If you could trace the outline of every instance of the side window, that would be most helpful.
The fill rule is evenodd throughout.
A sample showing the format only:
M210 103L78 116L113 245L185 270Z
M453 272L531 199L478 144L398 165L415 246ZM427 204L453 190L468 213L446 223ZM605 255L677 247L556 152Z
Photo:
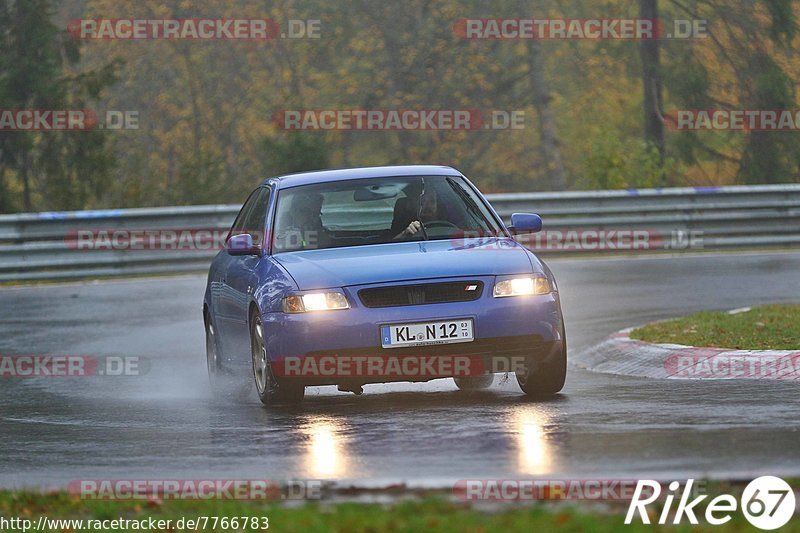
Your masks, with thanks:
M270 196L270 191L269 187L262 187L257 191L258 193L254 200L252 208L247 213L244 218L244 223L242 228L240 228L240 233L249 233L253 238L253 242L259 246L263 243L264 237L265 222Z
M247 220L247 216L257 199L261 190L260 188L253 191L248 197L233 223L228 237L231 237L243 233L243 229L245 226Z

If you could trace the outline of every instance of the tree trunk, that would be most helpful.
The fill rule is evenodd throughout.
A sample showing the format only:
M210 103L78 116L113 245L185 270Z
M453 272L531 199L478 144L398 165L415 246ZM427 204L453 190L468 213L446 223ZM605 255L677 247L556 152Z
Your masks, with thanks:
M566 189L566 178L559 146L554 118L550 105L551 101L549 86L543 71L544 66L541 55L541 43L532 39L529 43L529 63L533 93L533 103L537 111L539 124L541 145L546 175L546 185L550 190L561 191Z
M663 163L665 155L664 130L662 108L662 85L660 69L660 46L658 38L642 39L640 46L640 54L643 71L643 92L644 126L645 140L657 148L659 153L661 163ZM657 31L658 0L640 0L640 18L652 20L654 24L654 32ZM655 33L654 38L659 36Z
M21 152L20 163L21 163L20 174L23 186L23 210L26 212L32 212L33 208L31 196L30 175L30 164L28 150L24 147Z
M0 163L0 214L6 213L11 211L10 206L10 202L6 186L5 173L6 175L6 168L5 164ZM2 157L2 151L0 151L0 160Z

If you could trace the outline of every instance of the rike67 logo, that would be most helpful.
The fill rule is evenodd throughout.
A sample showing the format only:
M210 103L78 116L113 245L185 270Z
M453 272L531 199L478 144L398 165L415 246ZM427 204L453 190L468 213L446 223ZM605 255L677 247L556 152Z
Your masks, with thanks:
M763 476L752 481L745 488L739 501L732 495L722 494L705 503L705 521L712 525L722 525L731 520L733 514L739 509L754 527L764 530L773 530L784 526L793 516L795 509L795 495L790 485L780 478L772 476ZM695 525L699 524L696 512L701 512L697 508L709 496L701 495L689 501L693 494L694 479L689 479L683 487L676 481L669 484L657 524L664 525L668 523L679 524L685 519ZM647 507L659 499L662 491L661 484L651 480L640 480L637 485L625 519L625 524L631 524L637 513L643 524L650 524L650 516ZM678 501L673 516L673 502Z

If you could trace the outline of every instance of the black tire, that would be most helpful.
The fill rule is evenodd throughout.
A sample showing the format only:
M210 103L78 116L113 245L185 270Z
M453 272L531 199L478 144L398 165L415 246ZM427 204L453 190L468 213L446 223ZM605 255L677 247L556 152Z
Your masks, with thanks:
M237 377L225 369L222 365L222 353L219 348L218 338L213 323L206 314L204 322L206 337L206 357L208 376L210 387L215 397L219 399L231 399L244 401L251 396L251 384L249 380L242 379L241 374Z
M567 352L565 331L562 325L562 342L554 342L545 356L537 361L538 358L530 357L527 362L523 371L515 373L518 384L524 393L530 397L545 397L555 395L561 391L565 383L567 368Z
M459 377L454 377L453 380L458 388L463 391L468 391L483 390L489 388L492 384L494 380L494 374L486 374L481 376Z
M220 365L221 358L219 357L219 353L215 329L208 316L206 316L204 321L205 325L206 347L206 359L208 376L210 387L215 396L222 396L224 393L222 374L222 369Z
M277 381L271 369L263 333L263 326L261 317L255 312L251 319L251 347L253 374L256 391L261 402L268 406L280 404L296 404L301 403L304 397L305 387L299 384L285 381Z

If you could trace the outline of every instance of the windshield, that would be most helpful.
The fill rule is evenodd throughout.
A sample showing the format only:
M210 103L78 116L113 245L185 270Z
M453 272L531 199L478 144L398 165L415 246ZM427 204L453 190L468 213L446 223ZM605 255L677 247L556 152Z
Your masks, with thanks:
M462 177L436 176L424 177L374 178L323 183L290 188L279 192L273 244L274 252L281 252L409 241L435 240L496 235L501 232L500 227L483 202Z

